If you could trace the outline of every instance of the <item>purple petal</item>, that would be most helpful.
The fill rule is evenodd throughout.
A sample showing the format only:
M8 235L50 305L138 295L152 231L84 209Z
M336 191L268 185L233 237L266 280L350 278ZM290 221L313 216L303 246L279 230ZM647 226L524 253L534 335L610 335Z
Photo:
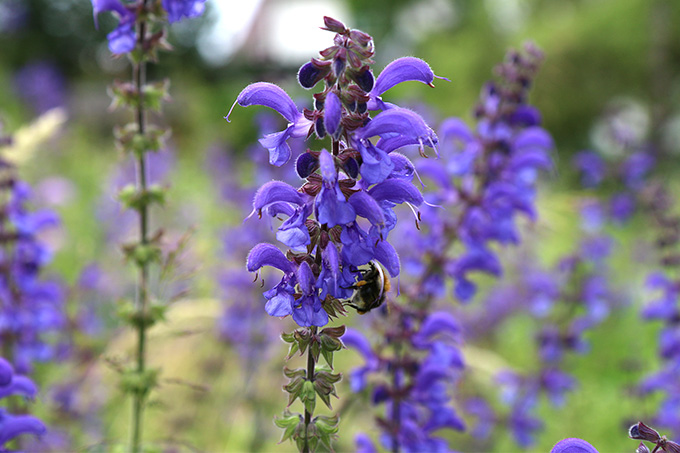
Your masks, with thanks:
M263 208L275 202L285 202L300 206L304 204L304 197L295 188L286 183L279 181L270 181L262 186L256 193L253 202L254 211L259 213L260 215Z
M424 339L430 338L438 334L448 333L454 337L458 336L461 332L461 328L460 323L456 320L452 314L440 311L431 314L426 318L417 334Z
M320 152L319 158L319 167L321 171L322 178L325 183L329 184L329 187L332 187L335 183L337 179L337 172L334 159L332 155L325 149Z
M554 143L550 134L540 127L531 127L522 131L513 141L513 147L517 150L522 150L526 148L537 148L545 150L549 150L554 148Z
M327 133L335 137L336 132L338 131L342 115L342 105L340 100L336 94L332 91L327 93L327 94L324 106L324 125Z
M0 387L3 387L11 383L14 372L13 366L4 358L0 357Z
M108 45L110 51L115 54L119 54L128 53L135 49L136 41L136 37L134 27L134 22L121 21L120 25L107 35Z
M286 163L290 158L292 153L290 147L287 143L287 139L291 137L291 128L294 126L291 126L283 131L265 135L263 138L259 139L259 143L269 151L269 163L279 167Z
M367 361L376 359L376 357L369 342L363 334L357 330L351 328L347 328L345 334L341 338L342 342L350 349L356 349Z
M324 185L315 200L315 205L317 212L317 220L322 224L326 224L330 229L336 225L345 225L354 221L356 217L354 209L345 199L345 197L336 183L334 187L328 188Z
M302 262L299 267L297 273L297 279L303 294L308 295L313 293L314 289L315 280L314 275L311 268L307 262Z
M37 394L38 390L37 387L32 380L25 376L14 375L9 385L0 388L0 399L12 395L18 394L30 398L34 398Z
M468 143L474 140L474 137L470 129L466 123L460 119L453 117L445 120L441 125L439 129L442 141L452 138L459 140L464 143Z
M568 438L562 440L555 445L552 449L550 453L599 453L592 445L585 441L581 439L577 438Z
M408 109L400 108L394 108L380 113L363 128L357 131L358 135L364 139L376 136L403 136L417 139L419 143L433 147L437 144L437 136L433 131L418 114Z
M287 93L281 88L274 84L266 82L256 82L245 87L238 96L236 101L240 106L247 107L253 105L260 105L272 108L282 115L286 119L293 124L301 115L295 104ZM229 113L225 118L229 121Z
M403 57L389 63L383 70L377 78L373 88L370 93L372 97L377 97L394 86L402 82L409 81L419 81L431 86L435 76L429 65L424 61L414 57Z
M394 165L394 168L389 177L392 178L403 179L408 181L412 181L413 177L417 174L414 164L405 156L399 153L393 153L389 156L391 160Z
M295 267L278 248L271 244L267 243L259 243L249 253L247 259L247 270L250 272L254 272L266 265L274 267L287 273L291 273L295 271Z
M419 190L409 181L400 179L387 179L381 183L377 184L368 191L369 195L379 202L386 201L396 204L407 202L417 206L423 203L423 197Z
M28 434L41 435L46 432L46 428L42 421L35 417L28 415L11 415L3 411L0 415L0 445L3 445L14 438L22 434Z
M374 255L375 259L385 266L391 277L395 277L399 275L400 267L400 263L398 255L395 249L385 240L379 241L375 247Z
M350 197L348 201L353 207L356 213L356 214L369 220L374 225L384 225L385 221L385 217L383 211L377 201L365 191L361 190L361 191L356 192Z

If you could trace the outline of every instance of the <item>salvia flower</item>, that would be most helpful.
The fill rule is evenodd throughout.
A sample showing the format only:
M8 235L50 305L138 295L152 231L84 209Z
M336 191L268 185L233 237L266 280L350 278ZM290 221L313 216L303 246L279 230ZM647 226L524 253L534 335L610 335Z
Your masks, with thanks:
M0 407L0 449L5 452L4 447L9 441L23 434L44 435L47 429L41 420L33 416L24 414L20 415L15 415L11 414L4 408ZM5 359L0 356L0 399L15 395L20 395L30 399L36 398L37 388L29 378L15 373L13 366Z
M384 408L384 415L377 416L377 422L381 430L380 442L385 449L402 449L407 452L432 451L448 451L447 441L435 434L440 429L464 430L464 421L450 403L450 389L459 378L464 366L461 351L457 348L461 337L461 328L455 318L446 312L433 312L420 322L416 321L420 315L412 311L407 317L402 312L410 312L396 305L390 315L391 324L383 334L389 338L400 338L399 354L391 355L384 350L374 349L365 337L356 330L348 329L341 339L349 349L355 349L364 357L365 364L350 373L350 384L354 392L360 392L367 388L369 378L374 377L377 383L381 381L380 377L394 372L393 382L374 385L372 389L372 403ZM369 451L372 444L365 435L359 438L361 447Z
M293 156L288 139L316 136L320 139L330 136L331 148L318 151L307 150L295 158L295 168L299 177L305 180L299 188L282 181L268 181L255 193L252 215L284 219L276 231L277 239L291 249L286 255L272 244L260 244L251 251L247 263L248 270L256 272L265 265L284 272L279 284L265 292L266 310L272 316L291 316L300 326L323 326L342 306L337 303L353 294L351 288L360 276L359 267L377 260L394 278L400 271L399 257L386 238L397 222L393 207L406 203L415 209L424 203L422 195L404 174L405 168L414 168L407 157L392 152L409 145L417 145L423 154L425 147L436 148L438 141L436 134L419 115L410 110L383 103L378 97L393 86L404 81L415 80L431 84L435 77L428 65L421 60L410 57L392 62L375 81L371 71L373 51L372 39L363 32L348 29L334 19L326 18L326 29L336 31L334 44L300 69L297 79L304 88L312 88L324 79L323 91L314 94L314 109L299 110L288 94L276 85L265 82L252 83L240 93L235 103L243 106L262 105L277 111L289 124L283 131L268 134L259 141L269 152L269 162L277 167L286 164ZM385 109L372 118L369 109Z

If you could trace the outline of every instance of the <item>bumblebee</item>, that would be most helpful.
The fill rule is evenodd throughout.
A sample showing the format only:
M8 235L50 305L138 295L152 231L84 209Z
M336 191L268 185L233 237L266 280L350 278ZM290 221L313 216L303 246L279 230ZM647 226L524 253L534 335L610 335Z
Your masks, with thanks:
M369 268L365 270L361 270L361 279L349 288L354 289L353 296L344 304L357 310L358 314L362 315L373 309L377 308L383 304L391 287L389 277L381 265L374 261L368 263Z

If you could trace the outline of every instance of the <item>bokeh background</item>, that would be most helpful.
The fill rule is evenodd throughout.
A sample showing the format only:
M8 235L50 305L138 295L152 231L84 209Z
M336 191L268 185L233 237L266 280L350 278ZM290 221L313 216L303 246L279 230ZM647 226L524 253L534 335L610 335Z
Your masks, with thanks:
M578 238L577 199L583 194L570 162L575 153L588 148L616 154L602 133L603 121L611 112L622 113L628 129L639 136L652 136L668 150L660 176L677 190L675 157L680 153L680 2L670 0L254 0L250 1L208 0L205 16L173 25L169 39L175 49L150 68L149 79L170 78L172 98L158 120L173 130L166 149L153 157L154 180L170 187L168 207L153 212L153 222L166 230L170 249L180 243L180 258L172 276L157 275L157 295L172 305L167 322L152 334L152 362L162 367L165 380L147 412L147 437L185 451L293 451L292 443L276 444L280 434L271 421L286 405L281 370L286 350L277 335L292 328L291 322L269 319L263 309L255 316L243 306L262 306L255 287L250 292L233 290L238 279L252 280L243 267L243 255L254 242L253 223L240 227L247 212L247 189L262 179L279 176L266 166L266 151L257 144L259 129L282 120L260 108L236 109L229 124L223 119L243 86L258 80L276 82L303 104L310 96L295 84L296 69L331 43L332 34L318 30L326 14L374 36L377 69L399 56L414 55L427 61L437 75L448 77L433 89L419 84L404 84L390 91L389 98L425 109L435 122L452 115L469 121L481 87L508 49L531 39L547 55L530 98L543 114L545 126L556 142L555 170L544 176L539 190L539 222L527 226L528 246L547 265L573 248ZM127 112L110 110L107 87L113 80L130 78L128 61L111 57L105 36L115 25L115 18L103 15L96 30L89 0L0 0L0 116L5 132L15 134L15 145L4 150L36 192L36 207L52 207L62 217L61 226L44 234L55 255L45 273L64 281L69 289L68 307L74 315L87 306L97 323L73 336L88 354L63 364L40 364L35 372L42 391L32 409L79 449L105 449L127 436L128 404L117 387L116 364L128 354L131 340L115 317L120 301L134 293L134 275L124 266L119 244L133 234L134 221L115 202L116 189L133 180L131 163L115 149L111 129L128 121ZM616 240L612 279L624 296L620 307L589 336L592 346L589 354L569 358L568 365L580 381L561 409L542 403L540 412L546 425L532 451L546 451L562 437L584 437L602 451L632 451L637 444L627 439L627 426L655 411L659 398L637 395L633 388L645 373L658 367L656 340L658 325L641 321L638 312L644 300L643 277L653 265L644 215L640 214L625 228L611 230ZM469 381L491 389L489 372L501 364L530 370L534 356L531 317L518 314L498 325L492 333L468 346ZM334 407L343 413L338 451L352 451L354 435L372 424L366 401L351 395L345 379ZM501 427L483 444L464 434L446 434L461 451L523 451ZM336 354L336 369L346 373L360 361L353 351ZM244 349L242 344L244 322L257 331L255 342ZM509 263L523 259L523 249L503 252ZM60 388L73 386L68 402L59 399ZM368 320L352 318L346 322L369 329ZM484 291L492 291L493 281L484 279ZM479 309L483 302L475 300L469 309Z

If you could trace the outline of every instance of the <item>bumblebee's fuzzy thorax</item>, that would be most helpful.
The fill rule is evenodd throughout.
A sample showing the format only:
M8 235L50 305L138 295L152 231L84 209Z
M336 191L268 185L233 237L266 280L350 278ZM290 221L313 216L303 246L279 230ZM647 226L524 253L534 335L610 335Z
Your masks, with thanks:
M356 309L359 314L364 314L371 310L381 306L385 301L387 293L391 288L389 277L381 265L374 261L368 262L369 268L360 272L361 276L355 285L351 286L355 291L351 298L344 304Z

